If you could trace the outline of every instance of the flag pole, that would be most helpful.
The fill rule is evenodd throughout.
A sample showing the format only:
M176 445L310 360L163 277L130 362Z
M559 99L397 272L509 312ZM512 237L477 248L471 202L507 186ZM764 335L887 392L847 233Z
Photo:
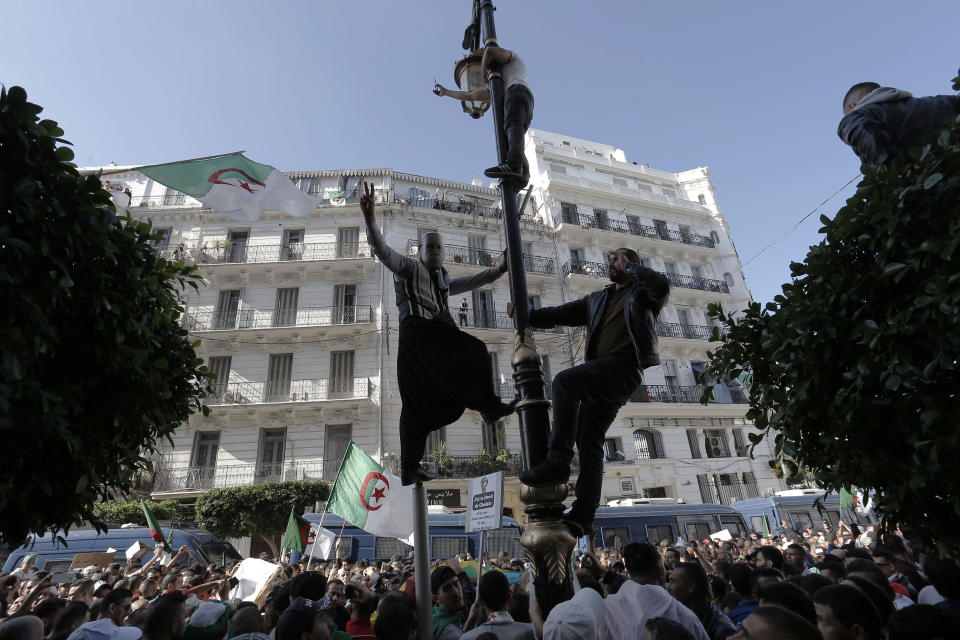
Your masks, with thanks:
M414 490L415 540L415 583L416 605L418 624L418 638L427 639L432 637L432 591L430 585L430 546L428 524L426 491L422 481L417 481Z
M477 574L478 584L483 570L483 557L485 545L485 534L486 530L480 530L480 541L478 559L478 565Z
M315 533L314 542L311 546L311 550L308 559L307 569L309 572L312 562L316 545L316 535ZM322 526L326 511L326 506L322 512L321 519L317 527L322 529Z

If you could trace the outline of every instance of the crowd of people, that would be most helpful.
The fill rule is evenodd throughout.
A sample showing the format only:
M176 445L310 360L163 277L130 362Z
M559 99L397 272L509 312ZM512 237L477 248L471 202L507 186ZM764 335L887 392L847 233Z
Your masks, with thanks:
M52 574L35 568L36 557L27 556L16 570L0 578L0 640L138 640L351 640L722 640L728 638L760 640L926 640L960 638L960 566L953 560L916 555L903 537L842 524L836 529L792 531L786 525L775 536L747 535L724 540L637 542L614 540L611 547L574 555L575 595L544 614L534 592L528 562L503 552L482 560L480 580L470 577L461 564L470 554L434 564L429 579L433 602L430 639L418 637L413 554L382 563L359 560L276 562L276 569L253 600L230 600L234 567L196 564L186 546L164 564L156 556L144 564L90 566L64 582L54 583Z

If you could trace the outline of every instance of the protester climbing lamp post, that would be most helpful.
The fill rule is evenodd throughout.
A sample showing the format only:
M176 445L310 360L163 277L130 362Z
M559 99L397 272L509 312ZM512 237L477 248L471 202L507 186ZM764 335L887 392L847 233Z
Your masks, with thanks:
M525 467L530 468L545 460L549 430L549 401L545 399L542 361L535 344L529 323L527 287L524 268L516 186L511 180L501 179L500 186L508 259L511 298L514 302L515 344L512 362L515 386L520 396L517 410L520 426L522 454ZM521 485L520 495L530 522L520 540L534 568L536 595L545 616L555 605L572 597L572 589L570 557L576 541L562 523L563 501L567 497L568 486L564 483L540 488ZM479 68L481 41L484 46L498 46L493 13L495 9L491 0L473 0L471 24L466 29L462 45L469 53L456 67L456 75L469 85L460 89L471 91L469 83L482 80ZM494 69L489 75L488 82L499 163L506 163L508 144L504 121L504 89L501 74ZM474 119L480 116L468 111Z

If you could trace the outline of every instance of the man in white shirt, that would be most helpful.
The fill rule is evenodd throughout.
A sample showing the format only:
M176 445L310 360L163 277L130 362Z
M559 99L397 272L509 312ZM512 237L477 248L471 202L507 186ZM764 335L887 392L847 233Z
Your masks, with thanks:
M524 135L532 120L534 99L527 83L525 63L515 52L495 46L484 47L481 64L483 76L487 80L490 67L498 67L503 80L504 98L504 120L503 125L507 136L508 148L506 155L506 162L485 170L485 176L492 178L504 178L514 181L517 188L523 188L529 181L529 167L523 153ZM463 101L490 101L489 91L486 87L469 91L454 91L437 84L433 90L436 95L449 97Z
M478 603L482 604L489 612L487 621L462 635L459 640L474 640L483 633L492 632L501 640L533 640L534 636L532 623L515 622L509 612L511 600L510 586L504 573L493 570L482 575L478 583Z
M698 640L710 640L698 618L692 611L670 595L664 587L665 572L662 560L656 548L648 543L633 542L623 548L624 563L630 578L620 588L618 592L606 598L604 629L601 637L611 640L638 640L647 620L656 617L664 617L680 623Z

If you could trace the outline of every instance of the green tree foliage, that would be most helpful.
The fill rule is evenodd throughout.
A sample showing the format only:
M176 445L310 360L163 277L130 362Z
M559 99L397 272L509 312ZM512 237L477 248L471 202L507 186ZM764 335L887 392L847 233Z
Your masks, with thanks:
M754 302L739 320L712 304L709 315L723 322L728 333L711 357L708 373L716 379L738 376L745 369L752 373L749 416L762 431L775 433L776 451L786 453L812 472L819 485L832 490L851 485L875 492L887 527L900 527L907 538L945 554L960 557L960 478L954 458L960 446L960 250L960 122L954 122L927 145L911 152L913 163L863 167L864 177L856 192L832 219L822 217L824 239L801 262L791 264L792 280L766 308ZM757 434L750 438L756 444L763 436Z
M204 493L197 499L195 511L198 525L220 537L260 536L269 544L275 555L279 555L274 537L284 532L292 507L296 513L303 513L305 507L327 499L330 492L330 484L317 480L271 482L255 485L210 490Z
M115 500L98 503L94 505L94 514L99 521L124 524L131 523L146 526L147 522L142 508L139 502L128 502ZM160 521L181 519L184 514L183 506L175 500L152 501L146 500L147 505L155 517Z
M183 288L196 285L194 269L159 258L151 245L151 225L117 215L111 200L96 176L81 176L70 161L73 156L56 122L37 118L42 108L29 102L22 87L0 92L0 293L2 356L0 363L0 431L4 445L0 460L0 540L16 546L31 531L64 531L79 520L95 519L94 504L128 489L137 473L150 469L146 455L192 413L200 409L208 375L179 321Z

